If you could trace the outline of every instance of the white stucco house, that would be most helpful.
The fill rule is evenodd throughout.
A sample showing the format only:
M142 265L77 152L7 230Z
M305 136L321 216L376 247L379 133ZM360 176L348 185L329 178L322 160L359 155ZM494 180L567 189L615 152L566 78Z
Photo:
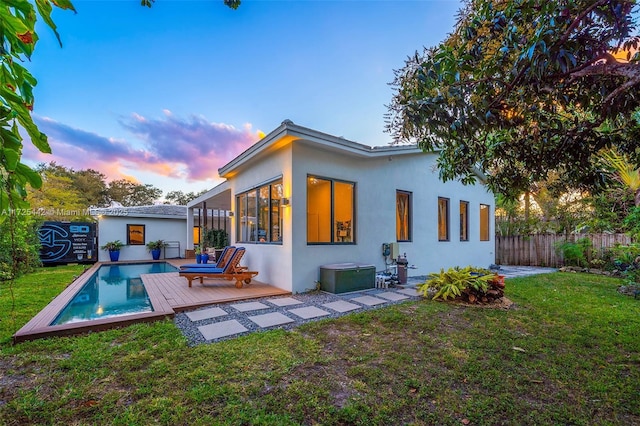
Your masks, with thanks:
M151 205L147 206L123 207L117 206L91 209L92 216L96 217L98 225L98 248L110 241L119 240L127 245L120 251L119 261L152 259L145 245L150 241L163 240L169 243L168 247L163 250L162 256L166 258L173 258L184 257L187 244L187 206L163 205ZM103 262L109 261L109 252L99 249L98 261Z
M225 181L188 204L187 229L194 227L194 210L213 208L231 211L230 239L232 244L247 248L242 264L259 273L258 280L295 293L315 289L321 265L349 262L374 265L377 271L383 271L391 259L382 256L382 244L393 243L415 268L408 275L424 275L447 267L472 265L487 267L495 261L494 220L494 196L483 184L482 176L478 176L478 184L466 186L456 181L443 183L438 177L435 153L425 153L414 145L371 147L297 125L286 119L280 126L217 171ZM193 232L187 232L187 248L193 248Z

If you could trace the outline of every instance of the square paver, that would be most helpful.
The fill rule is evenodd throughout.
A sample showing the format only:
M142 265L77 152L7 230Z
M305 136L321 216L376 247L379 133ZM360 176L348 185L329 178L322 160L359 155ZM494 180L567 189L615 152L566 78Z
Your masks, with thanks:
M416 289L414 288L404 288L406 289L402 289L398 290L398 292L413 297L419 296L420 295Z
M286 324L294 321L294 320L279 312L272 313L264 314L260 315L250 316L248 318L262 328L265 328L278 325Z
M405 295L399 294L395 292L384 292L382 293L376 294L377 297L379 297L392 301L396 301L408 299L409 297Z
M281 307L286 306L288 306L300 304L304 303L292 297L286 297L284 298L269 299L268 301L273 304Z
M366 296L362 296L351 299L353 301L369 306L374 306L380 304L387 303L388 301L386 300L371 296L370 296L364 295Z
M297 316L304 319L308 319L315 318L327 315L331 314L330 313L319 308L314 306L309 306L307 307L303 307L294 309L290 309L288 312L292 313Z
M210 324L198 327L198 329L206 340L210 340L242 333L249 330L241 324L236 320L227 320L229 321L224 321Z
M237 310L241 312L246 312L264 309L266 309L270 307L260 302L248 302L246 303L241 303L229 305L232 307Z
M342 313L354 310L359 308L362 306L351 303L347 301L339 300L341 301L337 301L323 304L322 306L333 310Z
M221 308L216 307L214 308L205 309L187 313L186 316L192 321L197 321L214 318L221 316L229 314Z

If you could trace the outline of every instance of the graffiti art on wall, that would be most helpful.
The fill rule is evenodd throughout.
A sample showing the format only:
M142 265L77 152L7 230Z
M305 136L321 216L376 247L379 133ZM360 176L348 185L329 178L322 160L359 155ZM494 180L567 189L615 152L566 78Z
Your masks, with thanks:
M96 225L92 223L80 222L44 222L38 232L39 238L41 243L40 258L43 263L94 263L97 259L96 234Z

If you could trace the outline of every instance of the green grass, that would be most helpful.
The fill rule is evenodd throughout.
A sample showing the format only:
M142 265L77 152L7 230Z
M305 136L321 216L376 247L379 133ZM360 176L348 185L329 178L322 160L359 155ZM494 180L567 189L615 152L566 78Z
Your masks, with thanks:
M466 418L474 425L543 425L550 424L595 425L640 424L640 301L615 292L620 280L597 276L559 273L507 280L506 295L517 304L513 310L482 309L431 301L411 302L330 320L314 322L289 332L279 330L252 334L219 343L190 347L171 320L76 337L47 339L11 346L9 337L15 330L4 324L8 301L4 288L0 288L1 333L0 358L0 424L151 424L341 424L377 424L458 425ZM48 302L79 270L60 267L58 273L45 269L16 283L16 299L23 298L15 315L19 327Z

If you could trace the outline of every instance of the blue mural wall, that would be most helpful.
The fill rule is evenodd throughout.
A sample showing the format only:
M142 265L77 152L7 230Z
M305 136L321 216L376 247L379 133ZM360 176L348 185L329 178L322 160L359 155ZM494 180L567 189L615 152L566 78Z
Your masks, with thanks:
M94 263L97 261L98 253L96 229L96 224L87 222L48 222L43 223L38 232L38 235L41 243L40 258L43 264L90 263Z

